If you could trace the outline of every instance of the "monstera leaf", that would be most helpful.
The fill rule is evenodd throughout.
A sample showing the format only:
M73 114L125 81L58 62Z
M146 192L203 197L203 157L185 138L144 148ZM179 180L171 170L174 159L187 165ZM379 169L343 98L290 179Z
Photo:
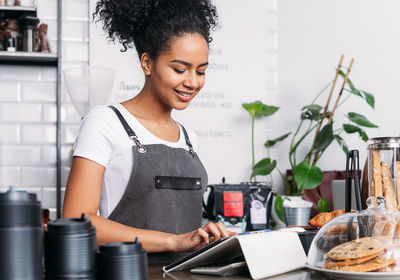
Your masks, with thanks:
M308 161L304 161L294 167L294 178L296 183L299 190L310 189L312 189L320 185L323 179L323 173L319 167L315 166L311 166L309 162Z
M270 174L276 166L277 163L276 160L272 160L269 158L265 158L261 160L253 167L252 175L251 173L251 178L252 178L258 175L263 176Z

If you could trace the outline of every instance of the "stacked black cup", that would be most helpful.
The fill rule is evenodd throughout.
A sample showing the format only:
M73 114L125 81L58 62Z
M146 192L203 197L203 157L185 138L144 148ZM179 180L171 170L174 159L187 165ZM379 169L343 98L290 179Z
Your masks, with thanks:
M147 254L140 243L137 238L135 242L120 242L108 243L101 245L98 255L98 274L100 280L144 280L148 279L147 268Z
M24 191L17 191L11 188L8 191L0 194L0 279L15 280L37 280L42 279L42 244L41 207L40 203L36 198L36 194L28 193Z
M48 223L48 227L45 233L45 274L47 280L54 279L54 280L79 279L96 280L96 254L97 244L96 240L95 229L89 220L83 214L81 218L63 219L59 219Z

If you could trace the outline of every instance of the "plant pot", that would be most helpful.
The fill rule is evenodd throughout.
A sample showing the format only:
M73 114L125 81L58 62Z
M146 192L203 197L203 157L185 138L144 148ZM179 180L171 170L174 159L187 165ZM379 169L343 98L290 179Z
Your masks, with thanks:
M287 200L284 200L284 209L286 224L287 227L292 226L308 226L308 222L310 218L310 212L312 204L305 200L300 196L286 196Z
M280 220L278 215L275 210L275 207L273 207L272 216L277 224L276 228L284 228L290 226L307 226L310 218L310 214L311 204L303 200L301 196L281 196L284 200L284 207L285 221ZM275 199L274 204L275 206Z
M318 208L318 203L319 199L324 197L328 198L329 204L329 211L333 211L332 186L331 184L333 180L345 180L346 176L346 171L323 171L324 177L322 183L317 187L313 189L309 190L303 190L302 194L302 198L313 203L310 216L313 217L319 213ZM287 175L293 175L293 170L287 170ZM287 182L290 184L293 182L289 181Z

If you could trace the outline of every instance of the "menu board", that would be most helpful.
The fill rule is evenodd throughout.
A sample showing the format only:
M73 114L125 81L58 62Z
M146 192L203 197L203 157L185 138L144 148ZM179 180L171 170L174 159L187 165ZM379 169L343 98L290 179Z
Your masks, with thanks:
M267 82L268 69L268 12L267 1L261 0L253 0L249 6L245 1L233 0L216 2L219 15L219 28L212 34L213 40L210 44L209 55L209 64L206 74L206 84L196 98L185 111L174 111L173 117L185 126L195 131L198 139L200 157L208 172L209 178L209 183L219 183L224 176L229 183L237 183L248 180L251 172L251 119L249 114L242 108L241 104L259 100L274 105L266 101L267 93L270 88ZM117 71L112 92L108 103L115 103L132 98L142 89L144 78L136 51L131 49L126 52L120 52L121 44L111 42L107 39L100 22L91 24L90 31L90 64L96 66L103 66L112 68ZM266 151L263 144L267 138L266 131L266 124L261 120L257 122L256 146L259 151L256 158L260 159L265 156ZM91 10L94 11L95 1L91 0Z

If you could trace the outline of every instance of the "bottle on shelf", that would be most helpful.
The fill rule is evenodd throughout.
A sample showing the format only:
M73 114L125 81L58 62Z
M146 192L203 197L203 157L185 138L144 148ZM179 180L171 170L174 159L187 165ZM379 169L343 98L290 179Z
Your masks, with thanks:
M47 229L48 225L48 224L51 220L50 219L50 213L49 209L42 209L42 229L45 230Z

